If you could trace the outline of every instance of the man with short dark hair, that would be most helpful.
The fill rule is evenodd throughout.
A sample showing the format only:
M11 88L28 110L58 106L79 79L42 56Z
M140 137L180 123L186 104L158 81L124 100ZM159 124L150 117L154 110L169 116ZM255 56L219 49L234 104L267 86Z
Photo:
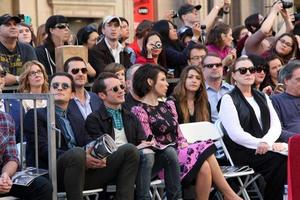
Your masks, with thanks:
M271 100L281 122L282 128L282 132L280 137L284 142L288 142L288 139L293 136L300 133L300 117L299 113L300 107L300 60L295 60L288 63L281 71L281 73L285 88L285 92L271 96Z
M92 138L96 138L106 133L111 136L119 147L117 152L126 152L127 158L128 159L132 156L128 155L138 151L135 146L140 144L141 142L148 143L145 141L146 137L144 131L139 121L134 114L127 110L122 105L124 102L124 92L125 86L121 84L121 83L117 76L111 73L103 72L98 78L94 85L93 91L102 99L103 103L99 109L88 116L86 123L86 127L88 132ZM138 175L136 181L136 189L137 199L150 199L149 190L150 189L151 173L154 162L154 152L145 154L140 150L140 165ZM119 173L119 178L117 178L117 186L121 186L128 191L122 194L128 197L125 199L133 199L133 194L136 171L134 171L134 168L130 169L124 166L123 173ZM127 177L128 184L123 183L126 175ZM104 177L111 177L113 173L109 173ZM118 159L124 159L122 156ZM111 165L115 165L113 162Z
M203 58L202 63L202 69L206 84L206 88L211 109L211 118L214 123L218 118L218 117L217 105L222 96L227 93L233 89L233 86L223 81L223 67L221 58L216 54L214 53L209 53Z
M19 75L21 74L22 67L25 62L32 60L37 60L37 58L33 48L29 45L24 43L18 42L18 38L19 32L17 25L22 20L16 16L12 16L8 14L5 14L0 17L0 62L3 68L7 73L5 79L6 85L12 85L18 83L19 79Z
M121 32L121 21L119 17L115 16L108 16L103 20L102 30L104 37L95 47L89 50L89 62L96 71L96 77L101 73L106 65L112 63L112 62L119 63L123 65L128 69L131 65L129 54L125 51L123 45L118 42Z
M202 60L205 56L207 53L207 48L203 45L197 44L195 45L189 49L188 54L188 64L191 65L203 67L201 66Z

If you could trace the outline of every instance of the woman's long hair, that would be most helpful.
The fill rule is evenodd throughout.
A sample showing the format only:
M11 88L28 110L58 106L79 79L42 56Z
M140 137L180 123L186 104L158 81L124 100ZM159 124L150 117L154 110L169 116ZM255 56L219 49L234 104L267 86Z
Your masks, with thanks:
M201 79L200 87L195 94L194 103L194 111L196 122L205 121L210 121L210 117L208 98L205 85L204 77L202 71L199 67L195 66L189 66L185 67L181 74L180 79L180 80L174 89L173 94L173 95L178 102L181 110L182 112L184 124L189 122L189 114L187 98L187 90L185 85L188 74L190 70L194 70L200 75Z
M209 33L207 37L207 45L214 45L218 47L221 47L223 44L224 43L222 38L222 34L228 34L228 33L231 29L231 28L228 24L222 23L217 23Z
M45 68L42 63L39 62L35 60L34 60L26 62L23 66L23 71L21 75L20 76L20 83L18 89L19 92L22 93L28 93L31 91L31 87L29 81L29 77L31 68L33 65L37 65L40 69L41 70L44 77L44 82L42 86L42 93L47 93L49 85L48 84L48 77Z

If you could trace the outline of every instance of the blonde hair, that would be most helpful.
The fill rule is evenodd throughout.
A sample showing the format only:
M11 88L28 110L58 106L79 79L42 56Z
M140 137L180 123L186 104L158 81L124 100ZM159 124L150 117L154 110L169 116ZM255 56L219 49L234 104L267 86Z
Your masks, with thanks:
M48 76L47 76L45 68L42 63L39 62L35 60L31 60L33 61L29 61L24 64L22 70L23 71L21 75L20 76L20 80L18 90L21 93L29 93L31 89L31 87L29 81L29 77L31 68L33 65L37 65L40 69L41 70L44 77L44 82L42 86L42 93L47 93L48 91Z

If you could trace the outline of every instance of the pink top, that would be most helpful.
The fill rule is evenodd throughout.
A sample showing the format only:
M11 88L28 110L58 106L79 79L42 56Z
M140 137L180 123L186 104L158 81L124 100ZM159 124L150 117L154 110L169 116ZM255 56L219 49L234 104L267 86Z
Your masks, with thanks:
M231 47L226 47L222 49L219 48L212 44L206 46L208 51L209 52L213 52L217 54L222 60L227 56L232 49Z

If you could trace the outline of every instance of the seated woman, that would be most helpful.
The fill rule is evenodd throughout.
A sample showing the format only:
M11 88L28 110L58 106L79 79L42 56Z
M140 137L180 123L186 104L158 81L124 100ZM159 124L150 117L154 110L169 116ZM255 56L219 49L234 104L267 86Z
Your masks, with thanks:
M145 131L146 135L154 135L153 143L161 147L160 150L155 150L155 160L152 172L156 173L165 166L164 177L166 185L167 199L181 199L181 187L180 183L187 185L194 183L196 184L196 199L208 199L211 188L212 180L224 195L224 199L233 200L241 199L230 187L224 178L216 159L213 154L215 150L214 144L210 141L199 142L194 144L188 145L180 130L177 118L176 108L172 101L162 102L158 101L158 99L165 96L168 88L168 84L166 78L166 72L164 68L158 65L147 64L140 67L135 73L133 81L133 86L135 93L141 98L141 104L132 108L132 112L138 117Z
M48 91L48 75L47 77L46 71L44 67L40 62L36 61L27 61L23 66L23 72L20 76L20 81L18 91L21 93L30 93L34 94L47 93ZM32 100L23 100L22 102L24 109L25 113L26 112L30 109L34 108L34 101ZM47 101L45 100L36 100L36 107L39 108L46 107L47 105Z
M276 112L273 107L271 102L267 96L252 87L255 79L255 69L252 62L246 57L242 57L237 60L233 66L232 76L236 83L235 88L228 94L226 94L222 97L219 112L219 117L228 134L224 136L225 143L233 160L236 165L248 165L263 176L266 182L264 197L265 200L277 200L282 199L283 193L283 187L286 182L286 168L287 156L272 151L284 151L287 145L283 143L276 143L281 133L281 127L279 119Z
M208 101L208 98L205 85L205 82L202 71L199 67L193 66L188 66L182 71L181 75L180 80L174 90L173 95L169 99L174 101L176 109L178 116L178 124L193 122L207 121L211 121L210 112L210 105Z

